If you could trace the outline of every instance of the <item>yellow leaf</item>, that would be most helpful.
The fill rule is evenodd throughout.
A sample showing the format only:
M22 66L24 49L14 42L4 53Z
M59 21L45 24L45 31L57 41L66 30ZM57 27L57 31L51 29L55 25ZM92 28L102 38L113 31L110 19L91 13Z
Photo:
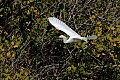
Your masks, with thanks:
M120 28L120 25L115 26L118 27Z
M92 15L91 18L94 19L96 18L95 15Z
M102 29L103 28L99 27L99 30L102 31Z
M10 50L7 54L7 57L10 57L10 53L11 55Z
M113 46L116 46L116 43L114 43Z
M2 49L2 44L0 47L1 51Z
M34 10L35 14L37 11L38 10Z
M97 54L96 57L100 57L100 54Z
M102 55L107 55L104 53L102 53Z
M1 17L3 17L2 13L0 16Z
M16 37L13 35L12 38L12 40Z
M99 22L98 20L97 25L101 24L100 20Z
M98 44L94 41L92 41L91 44L95 45Z
M108 37L109 40L112 41L112 37Z
M15 56L14 52L12 55L13 59Z
M12 40L11 44L14 45L14 42Z
M30 13L29 9L27 12L27 15L31 14Z
M3 56L4 55L0 54L0 60L3 60Z
M96 12L96 10L93 10L93 12Z
M17 46L19 45L16 45L12 47L16 48L19 47Z
M116 62L118 60L116 59L112 59Z
M19 45L20 43L20 41L18 41L17 40L16 45Z
M102 24L99 24L99 26L102 26Z
M117 58L117 55L115 55L115 58Z
M91 19L92 21L92 17L88 17Z
M114 30L115 29L113 25L111 28L111 30Z
M5 73L8 73L9 72L8 67L6 70L5 68Z
M113 58L115 56L112 54L109 55Z
M97 12L95 15L96 16L98 16Z
M4 51L4 49L1 50Z
M120 44L120 41L116 42L119 44Z
M29 80L29 79L28 75L27 78L26 76L24 80Z
M101 32L100 32L96 35L99 36L101 35Z
M112 40L116 41L120 41L120 38L115 38Z
M8 76L3 80L10 80L10 76Z
M8 35L8 33L6 32L3 33L6 35Z
M98 20L97 25L102 26L101 22L99 21Z
M116 60L113 54L110 54L111 58L115 61Z
M33 2L33 0L28 0L31 2Z
M35 9L33 8L35 7L31 6L32 9Z

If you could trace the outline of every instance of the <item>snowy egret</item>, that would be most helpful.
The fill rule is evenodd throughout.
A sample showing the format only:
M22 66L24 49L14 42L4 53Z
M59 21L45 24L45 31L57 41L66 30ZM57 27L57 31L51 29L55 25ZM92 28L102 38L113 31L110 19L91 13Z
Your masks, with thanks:
M59 38L62 38L64 43L78 42L81 40L83 40L87 42L87 40L93 40L97 38L97 36L95 35L90 36L86 37L82 37L74 31L62 21L54 17L49 17L48 19L51 24L58 30L60 30L64 32L68 35L69 35L69 39L66 39L68 38L63 35L60 35Z

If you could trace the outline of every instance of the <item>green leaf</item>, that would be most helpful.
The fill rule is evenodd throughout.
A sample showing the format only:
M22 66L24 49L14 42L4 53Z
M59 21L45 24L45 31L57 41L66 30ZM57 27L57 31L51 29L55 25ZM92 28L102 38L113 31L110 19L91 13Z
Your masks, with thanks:
M68 71L72 70L71 69L71 67L68 67Z
M76 71L77 68L73 65L71 65L71 68L74 70L72 71Z

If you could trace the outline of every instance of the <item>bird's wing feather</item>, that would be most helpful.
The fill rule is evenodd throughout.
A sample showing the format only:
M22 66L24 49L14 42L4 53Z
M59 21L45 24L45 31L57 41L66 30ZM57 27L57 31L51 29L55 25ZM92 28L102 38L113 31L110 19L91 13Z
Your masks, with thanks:
M87 39L92 40L97 39L97 36L95 35L90 35L92 36L88 36Z
M64 32L68 35L71 36L81 36L74 31L62 21L54 17L49 17L48 19L49 21L55 28Z

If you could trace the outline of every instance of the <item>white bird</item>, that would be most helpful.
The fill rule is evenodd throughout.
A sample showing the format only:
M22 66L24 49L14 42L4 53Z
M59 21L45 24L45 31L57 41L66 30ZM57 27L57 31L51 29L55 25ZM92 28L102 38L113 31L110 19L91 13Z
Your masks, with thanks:
M87 40L94 39L98 38L96 37L98 36L94 35L87 37L82 37L74 31L62 21L54 17L49 17L48 19L51 24L58 30L60 30L64 32L68 35L69 35L69 39L66 39L68 38L63 35L60 35L59 38L62 38L64 43L78 42L81 40L83 40L87 42Z

